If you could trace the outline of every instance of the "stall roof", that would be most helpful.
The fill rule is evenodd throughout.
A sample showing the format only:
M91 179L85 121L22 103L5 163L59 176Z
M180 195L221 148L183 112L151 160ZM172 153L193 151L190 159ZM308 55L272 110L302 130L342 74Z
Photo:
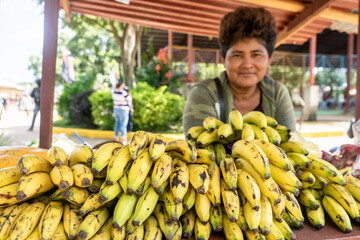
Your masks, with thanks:
M65 11L67 18L70 19L71 13L79 13L84 15L88 14L107 19L130 23L148 27L200 36L217 38L219 25L221 19L226 13L231 11L238 6L246 6L263 7L270 11L277 21L278 37L277 46L284 44L292 44L301 45L305 43L308 39L327 28L331 29L335 29L340 32L353 33L357 33L358 17L358 0L262 0L176 0L130 0L129 4L125 4L115 0L62 0L62 7Z

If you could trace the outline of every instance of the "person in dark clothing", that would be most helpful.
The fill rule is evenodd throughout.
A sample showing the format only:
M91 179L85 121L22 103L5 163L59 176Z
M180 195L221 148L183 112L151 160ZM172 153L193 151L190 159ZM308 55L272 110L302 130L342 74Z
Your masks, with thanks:
M40 110L40 95L41 83L41 79L37 79L36 81L37 87L33 89L30 95L34 100L35 105L33 117L31 126L30 127L28 130L29 131L33 131L34 126L36 118L37 115Z

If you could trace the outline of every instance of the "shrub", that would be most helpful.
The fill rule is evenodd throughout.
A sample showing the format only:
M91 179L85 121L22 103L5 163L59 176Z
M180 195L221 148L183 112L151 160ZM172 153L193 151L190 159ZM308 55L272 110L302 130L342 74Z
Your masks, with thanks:
M113 104L111 90L109 89L100 89L93 93L89 98L89 99L91 103L91 107L92 115L94 119L94 122L100 129L105 130L113 130L114 125L113 108Z

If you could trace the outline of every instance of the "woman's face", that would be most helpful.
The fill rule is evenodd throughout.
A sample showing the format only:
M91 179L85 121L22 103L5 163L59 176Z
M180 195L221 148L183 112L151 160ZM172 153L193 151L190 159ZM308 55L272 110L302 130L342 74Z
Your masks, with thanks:
M248 88L254 86L262 80L266 73L267 68L271 65L271 60L265 47L256 39L252 38L252 39L241 40L235 43L226 53L225 59L222 59L224 65L226 69L227 76L229 80L230 86L237 88Z

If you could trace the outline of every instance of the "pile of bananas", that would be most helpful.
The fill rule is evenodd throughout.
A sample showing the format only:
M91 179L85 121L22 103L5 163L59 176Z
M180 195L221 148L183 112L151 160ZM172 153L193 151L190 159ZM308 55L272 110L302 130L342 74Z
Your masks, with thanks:
M158 134L152 135L144 131L136 131L128 145L124 146L120 143L107 143L94 150L85 145L79 145L68 156L63 149L56 147L49 149L46 157L33 154L25 154L18 161L16 166L0 170L0 239L20 240L25 239L129 239L178 240L182 238L209 239L211 232L223 232L226 239L260 239L296 239L291 227L302 228L305 214L310 222L317 230L325 225L325 210L344 233L352 230L350 217L359 221L360 181L351 176L351 169L338 170L326 161L309 155L307 149L299 142L290 141L290 131L284 126L277 124L275 120L259 112L250 112L243 116L236 109L229 114L229 125L214 118L205 118L203 126L192 127L187 134L187 139L168 139Z

